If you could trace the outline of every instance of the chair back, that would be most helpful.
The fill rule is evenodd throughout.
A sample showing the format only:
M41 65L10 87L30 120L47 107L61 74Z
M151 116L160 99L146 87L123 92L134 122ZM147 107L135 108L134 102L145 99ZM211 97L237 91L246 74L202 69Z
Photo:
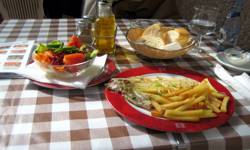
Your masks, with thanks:
M4 20L5 19L29 19L27 18L41 19L44 17L43 2L43 0L0 0L0 12Z

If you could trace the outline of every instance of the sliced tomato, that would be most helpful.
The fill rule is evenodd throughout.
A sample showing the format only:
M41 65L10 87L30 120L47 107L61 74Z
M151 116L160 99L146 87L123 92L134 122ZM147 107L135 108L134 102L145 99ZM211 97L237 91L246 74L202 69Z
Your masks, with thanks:
M75 35L72 35L67 45L70 46L74 46L78 48L82 47L81 46L81 43L79 38Z
M75 46L75 43L73 41L69 41L67 44L67 46Z
M72 53L74 54L70 54L64 55L63 62L64 64L68 65L80 63L84 61L85 61L85 55L82 53Z

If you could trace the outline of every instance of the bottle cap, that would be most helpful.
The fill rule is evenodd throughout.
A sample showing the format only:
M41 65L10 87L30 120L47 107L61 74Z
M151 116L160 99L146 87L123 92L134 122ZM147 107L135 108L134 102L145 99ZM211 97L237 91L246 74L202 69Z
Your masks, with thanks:
M79 23L84 22L94 22L94 17L90 16L83 16L81 20L80 19Z

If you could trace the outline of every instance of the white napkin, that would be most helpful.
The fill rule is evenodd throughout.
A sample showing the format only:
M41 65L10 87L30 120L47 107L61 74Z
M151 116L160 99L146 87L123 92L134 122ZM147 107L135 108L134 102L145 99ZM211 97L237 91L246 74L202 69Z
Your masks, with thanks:
M104 56L96 57L92 65L86 69L87 70L80 75L80 76L72 78L59 78L47 76L46 74L35 62L26 66L26 68L20 70L18 73L19 74L27 78L41 82L46 83L50 83L57 84L65 86L73 87L83 89L85 89L90 81L94 78L101 73L102 69L104 68L107 57L107 55L102 55Z
M243 87L250 91L250 76L246 73L245 72L240 75L232 77L244 86ZM248 95L250 96L250 92Z
M248 100L250 100L250 78L246 73L240 74L242 75L234 76L234 77L229 74L220 64L216 64L214 68L214 71L217 76L218 77L223 81L227 83L228 84L242 96Z

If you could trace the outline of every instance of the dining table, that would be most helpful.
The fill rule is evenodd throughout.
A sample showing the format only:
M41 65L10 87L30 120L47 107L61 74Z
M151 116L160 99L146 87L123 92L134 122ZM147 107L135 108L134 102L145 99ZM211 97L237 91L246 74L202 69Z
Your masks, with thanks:
M218 63L214 58L209 55L202 55L190 52L182 56L170 59L152 59L139 55L130 45L126 38L126 34L132 22L141 19L117 19L116 50L116 54L107 57L114 63L115 70L110 76L110 78L99 84L82 89L63 89L49 88L37 85L31 80L24 78L0 78L0 149L12 150L45 149L123 149L170 149L211 150L218 149L223 150L250 149L250 101L244 98L226 83L217 78L213 70L214 65ZM167 68L172 66L191 70L213 78L229 90L233 96L235 104L235 110L231 118L222 125L218 126L202 131L189 133L183 132L163 131L147 128L137 124L116 112L105 96L105 92L106 83L119 72L143 66L163 66ZM23 41L34 40L35 44L40 43L45 43L55 40L68 41L70 36L75 33L78 19L68 18L70 19L16 19L4 20L0 25L0 42ZM161 23L168 26L188 27L188 21L184 19L148 19L148 21ZM206 36L200 45L208 52L217 52L218 43L215 36ZM236 71L228 70L232 75Z

